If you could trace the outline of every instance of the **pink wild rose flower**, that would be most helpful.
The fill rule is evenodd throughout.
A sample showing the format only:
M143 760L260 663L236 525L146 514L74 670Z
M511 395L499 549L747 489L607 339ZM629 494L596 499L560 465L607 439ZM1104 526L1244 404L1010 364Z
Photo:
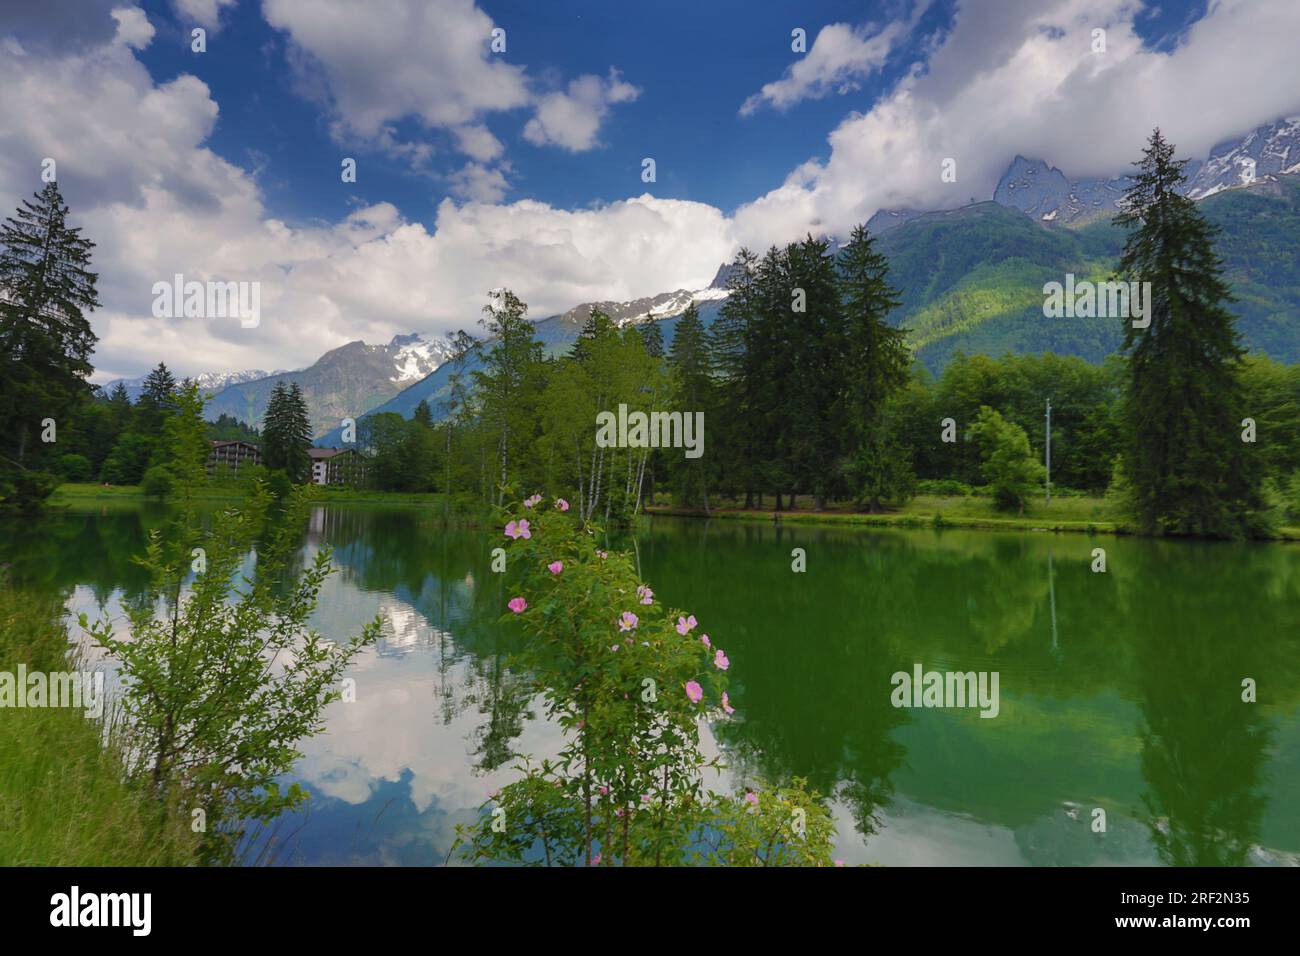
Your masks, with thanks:
M527 602L525 598L521 596L511 599L508 603L509 609L516 614L522 613L527 607Z
M702 700L703 692L703 687L697 682L692 680L685 683L685 690L688 697L693 703L698 703Z
M698 622L693 614L688 617L683 617L679 616L676 626L677 632L682 635L686 635L697 626Z
M559 575L563 570L563 563L557 560L547 566L550 572L555 575Z

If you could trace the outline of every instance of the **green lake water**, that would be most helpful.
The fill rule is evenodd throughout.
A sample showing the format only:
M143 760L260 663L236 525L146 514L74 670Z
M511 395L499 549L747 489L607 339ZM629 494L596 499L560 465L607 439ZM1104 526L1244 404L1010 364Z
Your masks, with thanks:
M658 600L693 613L729 658L734 719L712 725L705 744L729 765L721 786L802 776L833 800L841 858L851 864L1125 865L1130 864L1263 865L1300 863L1300 546L1193 543L1034 533L857 530L656 519L648 531L612 544L633 549ZM337 571L323 591L314 626L341 640L379 613L384 635L354 666L358 700L331 705L325 733L306 742L295 775L313 794L309 809L280 822L275 860L283 864L438 864L446 858L457 823L473 822L487 793L516 778L515 754L551 755L561 740L509 659L520 635L499 620L508 598L489 563L500 534L439 529L419 507L327 506L314 511L303 550L332 547ZM17 582L59 592L72 610L121 618L120 602L144 583L132 561L161 512L119 506L58 514L4 529L0 552ZM998 673L998 716L983 719L976 708L895 708L891 676L925 670ZM791 571L793 548L806 550L807 572ZM1107 572L1091 571L1096 547L1106 548ZM1092 832L1095 809L1105 810L1105 833ZM1255 681L1256 703L1241 700L1246 679Z

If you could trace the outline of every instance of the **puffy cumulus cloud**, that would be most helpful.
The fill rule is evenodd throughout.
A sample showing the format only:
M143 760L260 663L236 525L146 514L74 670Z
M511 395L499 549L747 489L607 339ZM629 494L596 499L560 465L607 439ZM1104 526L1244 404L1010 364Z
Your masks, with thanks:
M759 92L747 98L739 110L742 115L751 115L767 104L778 110L786 109L803 100L823 98L833 92L848 92L858 88L858 80L878 71L899 39L906 35L905 23L896 21L875 33L865 28L841 24L829 24L819 32L811 49L788 69L781 79L764 85Z
M449 130L456 148L479 164L499 159L503 145L480 121L487 114L527 107L534 111L523 130L527 140L537 145L552 145L577 152L598 146L598 131L612 104L634 101L640 91L611 70L608 78L588 74L574 79L563 90L538 91L524 69L490 49L494 21L470 0L371 0L363 5L344 0L263 0L265 19L290 38L289 58L298 70L301 90L328 105L338 115L332 129L336 139L358 138L396 155L409 155L416 165L429 158L412 144L396 140L395 124L412 117L429 129Z
M113 8L111 15L117 25L114 41L136 49L144 49L151 43L155 33L155 29L141 10L134 7Z
M508 189L508 184L501 170L489 168L479 163L471 162L450 176L452 191L459 197L479 202L491 203L500 202Z
M486 162L499 158L504 148L500 141L483 125L471 125L456 128L454 132L461 151L472 158L481 162Z
M562 311L586 299L641 296L684 285L703 285L732 248L729 223L720 211L703 204L643 197L572 212L531 201L492 206L504 185L486 168L465 172L463 186L480 201L441 203L433 228L407 220L388 202L359 208L337 223L289 224L270 215L253 173L216 155L206 144L220 112L206 84L187 73L157 84L133 54L147 32L136 11L119 18L115 35L84 51L43 56L8 38L15 53L0 58L0 207L8 211L40 187L41 160L53 157L72 220L97 245L93 257L103 307L95 314L97 381L141 373L162 359L182 374L256 367L303 367L330 349L359 338L375 343L409 331L437 333L474 325L490 289L509 284L530 304L535 318ZM259 282L261 321L256 328L243 328L238 320L153 317L153 286L178 274L187 280Z
M233 7L237 0L172 0L173 6L180 17L193 21L206 28L214 31L220 28L220 19L222 8Z
M553 144L574 152L585 151L597 145L597 133L611 105L635 100L641 92L638 88L622 80L617 70L611 69L607 79L591 74L580 76L569 83L567 90L552 92L541 97L537 104L536 114L525 126L523 134L527 140L537 145Z
M1300 59L1295 58L1293 38L1300 33L1300 4L1278 4L1262 0L1220 0L1168 50L1146 49L1132 27L1142 5L1134 0L1009 0L995 4L963 2L947 35L935 41L932 55L864 114L850 114L829 136L830 156L801 165L777 188L735 211L737 233L745 243L760 247L809 230L842 233L883 207L950 208L990 195L1009 160L1018 153L1043 159L1078 177L1112 175L1128 171L1153 127L1159 125L1185 156L1202 157L1214 143L1300 108ZM943 183L940 175L944 158L956 159L957 183ZM1105 29L1105 53L1093 53L1093 30Z
M376 138L387 125L406 117L416 117L430 127L452 127L474 122L482 113L526 106L530 98L523 69L488 49L493 21L470 0L376 0L363 4L334 0L264 0L263 11L268 24L285 32L304 57L302 65L319 69L333 105L349 129L366 138Z

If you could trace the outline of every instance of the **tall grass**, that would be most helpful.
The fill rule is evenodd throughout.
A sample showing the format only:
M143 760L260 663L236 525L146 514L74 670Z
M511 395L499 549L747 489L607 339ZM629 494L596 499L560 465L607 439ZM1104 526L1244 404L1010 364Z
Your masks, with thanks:
M86 718L80 708L0 708L0 866L129 866L184 865L194 862L198 839L183 808L163 808L124 781L120 732L106 732L103 722ZM58 602L21 591L0 580L0 670L15 673L20 662L30 671L54 672L77 669Z

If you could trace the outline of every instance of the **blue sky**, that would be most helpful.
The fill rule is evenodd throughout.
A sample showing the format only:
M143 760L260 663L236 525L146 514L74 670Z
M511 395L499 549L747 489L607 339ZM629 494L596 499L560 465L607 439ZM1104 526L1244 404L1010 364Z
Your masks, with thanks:
M506 58L556 86L572 76L617 68L640 92L636 100L616 108L601 126L599 147L575 154L532 145L520 135L528 112L522 108L487 117L484 122L505 145L513 170L505 200L529 198L568 208L618 200L642 189L641 160L648 155L657 161L656 196L702 201L728 211L780 185L787 172L812 156L826 155L826 137L850 111L867 111L914 63L923 63L927 40L952 25L953 2L933 2L877 75L856 79L851 90L803 102L798 108L741 116L738 107L766 82L777 78L800 56L791 50L790 30L802 26L811 44L822 26L839 23L879 27L914 13L915 3L841 0L800 4L793 16L786 5L745 0L657 0L653 3L558 1L544 3L479 2L478 6L508 32ZM451 135L409 118L396 124L403 136L431 145L436 154L424 169L358 141L340 142L330 136L328 112L304 94L286 55L286 34L269 26L258 4L246 2L222 12L222 29L202 58L190 52L184 16L163 0L140 4L156 24L175 23L173 42L154 42L139 57L159 82L189 72L208 83L223 112L208 145L232 162L260 170L270 210L288 218L339 218L356 202L394 201L410 218L431 220L436 202L452 194L445 179L463 164ZM1206 0L1172 0L1147 9L1135 23L1145 43L1167 46L1204 13ZM338 160L345 155L357 157L361 169L354 189L339 190Z
M1282 0L896 0L787 4L708 0L637 3L566 0L48 0L0 10L0 203L10 209L39 186L41 162L53 157L75 222L95 241L102 307L95 315L97 380L138 374L164 359L181 373L303 366L347 341L382 342L411 331L435 336L473 325L490 289L509 285L542 317L597 299L621 300L705 284L738 248L791 241L807 231L842 234L881 208L950 208L987 197L1015 154L1044 159L1076 177L1122 174L1158 123L1186 155L1201 159L1215 142L1300 110L1300 4ZM151 287L177 273L199 280L259 282L264 320L258 325L154 317ZM340 181L342 158L357 159L357 183ZM959 170L956 184L940 180L939 164L951 158ZM207 30L206 52L190 50L190 29ZM505 53L488 49L493 28L506 30ZM655 159L657 181L641 182L644 157ZM806 51L791 51L794 28L806 30Z

